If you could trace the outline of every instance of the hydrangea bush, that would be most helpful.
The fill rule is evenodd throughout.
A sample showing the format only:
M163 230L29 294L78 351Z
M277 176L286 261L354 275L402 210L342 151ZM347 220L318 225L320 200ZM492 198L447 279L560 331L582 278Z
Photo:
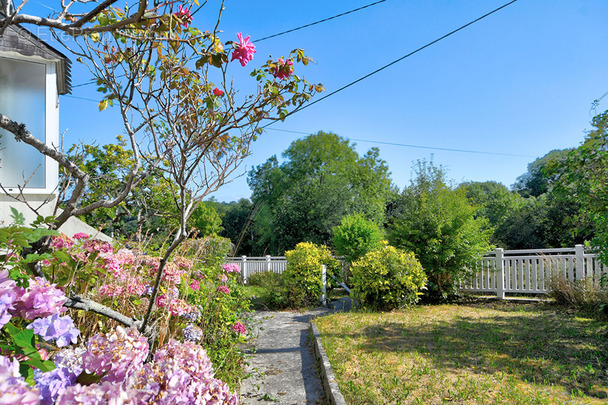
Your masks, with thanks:
M188 258L178 254L168 263L162 278L161 293L156 297L154 309L155 319L161 327L151 353L148 339L133 327L111 326L114 322L94 322L99 317L81 311L77 315L79 329L72 318L73 312L64 307L69 295L80 294L96 299L134 318L143 314L160 259L91 239L87 235L77 234L73 240L63 235L52 238L50 254L45 254L41 269L45 277L29 277L19 246L4 243L1 247L9 253L0 257L11 271L0 269L0 403L47 404L162 404L177 403L200 404L237 404L239 399L226 382L237 385L244 376L243 355L236 346L246 338L248 302L240 291L240 266L219 265L228 245L215 236L196 241L205 256L195 254ZM222 365L219 373L227 382L217 378L213 363ZM187 243L179 253L187 253L191 247ZM27 228L12 231L16 237Z

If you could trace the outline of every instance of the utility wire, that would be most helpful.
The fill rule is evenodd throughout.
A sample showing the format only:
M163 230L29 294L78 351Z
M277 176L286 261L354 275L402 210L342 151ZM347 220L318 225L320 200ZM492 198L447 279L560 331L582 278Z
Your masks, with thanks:
M413 148L433 150L454 152L467 153L490 155L506 156L515 157L524 157L529 158L535 156L506 153L470 150L462 149L446 148L426 146L418 145L387 142L373 140L369 140L345 137L345 139L358 142L363 142L377 144L396 146ZM309 135L313 134L311 132L307 132L288 130L269 128L270 130L291 133Z
M387 0L381 0L343 13L327 18L308 24L295 28L265 37L256 40L251 42L260 42L272 38L292 32L305 28L324 22L358 11L362 10L369 7L385 2Z
M353 13L378 4L388 0L380 0L352 10L324 19L316 21L312 23L274 34L251 42L260 42L272 38L296 31L305 28L324 22L343 16L348 14ZM92 84L97 80L93 78L90 82L86 82L70 86L73 88L75 88ZM199 6L192 14L193 16L200 10L202 6Z
M290 115L303 110L344 90L370 77L395 64L411 56L460 31L485 18L493 14L514 3L519 0L513 0L458 28L429 43L399 58L364 76L324 96L293 111ZM261 128L265 128L275 123L277 121L273 121Z

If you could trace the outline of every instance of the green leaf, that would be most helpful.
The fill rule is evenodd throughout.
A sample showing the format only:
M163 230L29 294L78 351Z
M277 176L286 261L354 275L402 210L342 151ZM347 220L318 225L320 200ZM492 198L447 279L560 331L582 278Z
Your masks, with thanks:
M34 337L34 332L30 329L26 329L21 331L13 325L11 323L9 328L7 324L9 334L11 338L15 345L21 348L28 349L35 349L34 344L35 344Z
M22 213L21 214L18 210L11 206L10 208L11 210L11 217L16 225L24 225L25 221L25 218Z

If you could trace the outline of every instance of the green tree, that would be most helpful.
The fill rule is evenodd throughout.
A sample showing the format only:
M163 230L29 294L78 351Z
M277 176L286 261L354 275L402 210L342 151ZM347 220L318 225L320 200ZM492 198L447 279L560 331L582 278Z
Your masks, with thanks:
M342 219L341 224L333 229L333 242L335 250L339 255L343 256L348 263L352 263L372 251L376 250L382 246L381 243L383 235L378 225L368 220L360 214L354 214L346 217Z
M464 189L467 198L471 204L479 208L477 215L487 219L490 226L493 227L499 226L507 217L510 213L519 208L523 204L523 200L519 195L508 190L508 188L502 184L494 181L487 181L485 182L471 182L461 183L457 188Z
M549 191L550 186L554 179L548 166L554 167L563 164L572 150L572 148L552 150L542 157L538 158L528 165L528 171L517 178L515 184L511 187L524 197L537 197Z
M487 228L487 219L476 217L477 209L468 202L464 189L455 189L446 183L444 168L434 166L432 162L419 161L415 168L416 176L409 187L404 190L396 204L389 225L389 241L391 245L414 253L422 265L428 277L427 294L431 299L442 299L454 292L458 282L466 275L468 265L481 258L482 254L491 248L489 241L492 231Z
M378 150L374 148L361 157L349 141L335 134L320 132L302 139L294 141L282 155L287 160L280 165L275 155L249 173L248 182L253 191L252 201L260 206L261 215L256 216L256 225L265 225L258 229L263 245L257 248L277 255L292 248L299 242L308 241L320 244L330 244L332 237L332 229L339 224L342 218L351 214L360 213L378 225L384 224L385 204L391 192L391 183L386 163L380 159Z
M601 249L601 260L608 265L608 130L608 110L592 118L593 129L587 134L581 146L571 152L563 165L554 165L549 169L560 179L555 191L567 202L573 195L580 204L578 214L582 219L586 219L592 223L594 227L593 244ZM585 226L579 224L578 230L585 232Z
M222 220L211 202L201 202L198 206L192 213L188 221L189 226L193 228L198 234L198 236L204 237L213 234L218 234L223 230L222 225Z

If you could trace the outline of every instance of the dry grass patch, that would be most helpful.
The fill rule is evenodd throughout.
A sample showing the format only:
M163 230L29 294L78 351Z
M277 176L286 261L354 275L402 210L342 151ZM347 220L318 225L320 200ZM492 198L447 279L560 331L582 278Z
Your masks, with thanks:
M479 304L423 306L387 313L340 313L317 319L324 346L329 356L344 396L350 404L581 404L608 404L608 332L606 323L562 312L542 304L483 303Z

